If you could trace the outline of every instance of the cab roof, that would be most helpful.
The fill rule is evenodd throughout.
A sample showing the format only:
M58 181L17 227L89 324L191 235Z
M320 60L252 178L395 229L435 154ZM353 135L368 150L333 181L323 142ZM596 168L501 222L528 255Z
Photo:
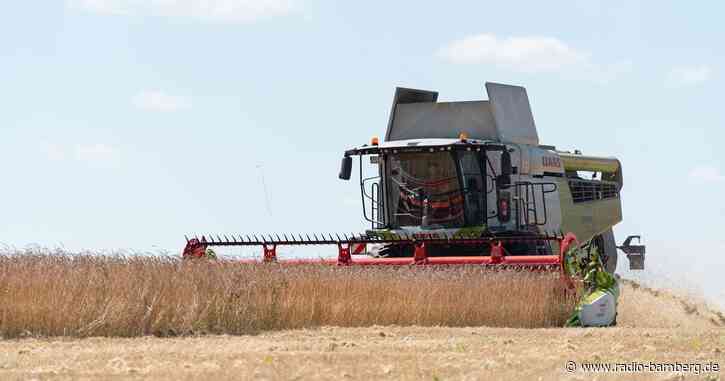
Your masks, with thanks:
M457 149L456 150L480 149L485 146L489 147L494 150L499 150L505 147L501 143L489 140L473 139L434 138L432 139L412 139L389 141L383 142L377 145L370 145L366 144L346 151L344 156L358 155L379 154L405 152L419 152L428 151L432 152Z

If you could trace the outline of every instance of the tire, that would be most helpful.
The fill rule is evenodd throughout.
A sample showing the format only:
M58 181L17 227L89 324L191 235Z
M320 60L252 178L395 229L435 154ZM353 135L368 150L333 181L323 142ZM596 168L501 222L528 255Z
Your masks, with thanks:
M594 238L594 242L599 250L600 256L605 269L608 273L614 274L617 267L617 250L614 235L611 228Z

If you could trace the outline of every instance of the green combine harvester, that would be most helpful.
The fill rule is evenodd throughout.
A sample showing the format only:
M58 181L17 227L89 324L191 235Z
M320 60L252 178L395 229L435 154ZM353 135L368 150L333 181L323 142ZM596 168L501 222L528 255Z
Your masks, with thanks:
M347 150L344 154L339 177L348 181L351 177L354 157L358 158L363 217L371 226L362 234L287 235L220 237L201 236L188 239L184 257L203 257L211 246L264 246L264 261L277 261L276 247L282 245L338 245L338 258L307 260L279 260L285 263L321 262L339 265L391 265L486 266L560 272L567 287L583 291L581 300L568 324L574 326L607 326L616 324L616 311L619 289L616 274L618 248L628 256L630 269L644 270L645 246L631 243L640 236L630 236L618 247L611 228L622 220L621 192L623 187L622 166L616 158L584 155L577 151L564 151L540 143L526 91L523 87L486 82L488 100L437 102L438 92L401 88L396 88L384 141L374 138L366 144Z

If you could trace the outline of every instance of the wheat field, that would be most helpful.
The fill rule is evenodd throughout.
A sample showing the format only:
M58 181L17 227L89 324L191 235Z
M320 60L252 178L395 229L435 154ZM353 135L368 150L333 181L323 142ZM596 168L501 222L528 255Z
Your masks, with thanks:
M105 336L109 337L166 336L213 334L247 334L265 331L325 326L356 327L379 325L530 327L561 327L575 305L575 298L564 293L556 274L484 270L480 267L457 267L433 268L422 266L388 267L357 267L318 265L240 264L233 261L182 260L172 257L152 256L80 255L35 251L0 252L0 336L5 338L61 336L78 337Z

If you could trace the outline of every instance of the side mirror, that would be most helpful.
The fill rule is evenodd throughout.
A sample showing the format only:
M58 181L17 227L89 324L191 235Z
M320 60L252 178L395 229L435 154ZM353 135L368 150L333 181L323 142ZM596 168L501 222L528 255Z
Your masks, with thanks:
M349 180L351 178L352 164L352 157L346 156L342 158L341 167L339 174L339 179L345 180Z

